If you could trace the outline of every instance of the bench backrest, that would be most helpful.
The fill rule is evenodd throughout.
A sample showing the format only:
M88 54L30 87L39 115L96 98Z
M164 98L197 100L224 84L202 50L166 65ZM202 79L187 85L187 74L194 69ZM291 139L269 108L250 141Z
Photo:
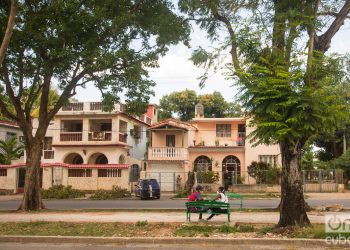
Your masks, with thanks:
M185 203L186 207L211 207L226 208L230 208L230 204L228 203L212 201L195 201L191 202L187 202Z

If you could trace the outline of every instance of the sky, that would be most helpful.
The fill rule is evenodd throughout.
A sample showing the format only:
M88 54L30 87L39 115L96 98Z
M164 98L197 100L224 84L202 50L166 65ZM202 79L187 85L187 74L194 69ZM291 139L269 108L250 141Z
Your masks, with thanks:
M210 46L210 42L206 37L206 33L193 24L192 29L190 45L190 49L182 44L172 46L167 54L159 60L159 68L151 69L149 73L150 77L156 84L156 85L153 89L156 95L151 97L150 102L158 104L161 97L175 91L181 91L187 89L195 90L198 94L211 93L214 91L219 91L227 101L234 101L238 89L232 86L234 83L232 79L226 79L220 72L211 74L204 88L200 89L198 77L203 73L203 69L197 68L189 59L193 50L200 46L208 48ZM339 31L333 39L329 52L346 53L350 53L350 22L348 21ZM74 97L80 101L100 101L101 97L100 92L96 90L93 84L89 84L85 89L78 89L77 95Z

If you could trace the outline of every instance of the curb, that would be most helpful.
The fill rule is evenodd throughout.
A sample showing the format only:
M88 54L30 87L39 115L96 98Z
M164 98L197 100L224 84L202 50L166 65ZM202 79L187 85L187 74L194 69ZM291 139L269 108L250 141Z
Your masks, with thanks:
M89 244L120 244L124 245L147 244L204 244L208 246L214 246L230 244L239 245L263 245L270 246L282 244L297 247L329 247L325 240L315 239L295 239L287 238L289 239L263 238L231 238L231 239L219 237L212 238L182 237L146 238L140 237L89 237L55 236L8 236L4 235L0 237L0 243L10 242L21 243L66 243Z

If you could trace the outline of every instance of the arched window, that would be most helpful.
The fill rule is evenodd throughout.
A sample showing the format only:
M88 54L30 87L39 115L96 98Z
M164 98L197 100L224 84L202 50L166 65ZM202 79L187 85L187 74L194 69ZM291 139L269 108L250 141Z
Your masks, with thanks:
M104 154L100 154L96 159L95 164L108 164L108 160L106 156Z
M206 156L200 156L196 158L194 162L194 170L197 171L212 171L212 163L210 159Z
M239 175L240 173L240 162L238 158L235 156L231 155L226 157L225 157L222 163L222 170L225 171L227 171L226 170L230 172L234 171L235 172Z
M124 155L120 155L118 162L120 164L125 164L126 163L125 156Z
M64 163L72 164L76 165L83 164L83 159L79 154L75 153L70 153L72 154L67 155L64 160Z

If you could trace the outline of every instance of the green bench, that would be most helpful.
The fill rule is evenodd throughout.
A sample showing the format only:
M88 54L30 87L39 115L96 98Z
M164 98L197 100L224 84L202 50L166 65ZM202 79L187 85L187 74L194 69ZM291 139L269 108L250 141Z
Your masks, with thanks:
M243 208L243 195L234 193L227 193L227 196L229 200L230 204L235 205L240 205L240 210L244 209ZM231 199L236 199L234 200Z
M205 201L199 201L187 202L185 203L186 209L186 223L190 222L190 219L191 213L200 214L200 213L205 214L218 214L216 215L223 214L227 214L228 222L230 222L230 204L228 203L219 202L215 201L207 200L203 200ZM224 212L220 212L211 210L210 208L216 208L225 209L226 211Z
M227 198L228 196L229 202L232 205L238 205L240 206L240 210L244 209L243 208L243 195L234 193L226 193ZM216 197L216 194L215 195L211 195L209 196L213 198ZM233 199L235 200L232 200Z

